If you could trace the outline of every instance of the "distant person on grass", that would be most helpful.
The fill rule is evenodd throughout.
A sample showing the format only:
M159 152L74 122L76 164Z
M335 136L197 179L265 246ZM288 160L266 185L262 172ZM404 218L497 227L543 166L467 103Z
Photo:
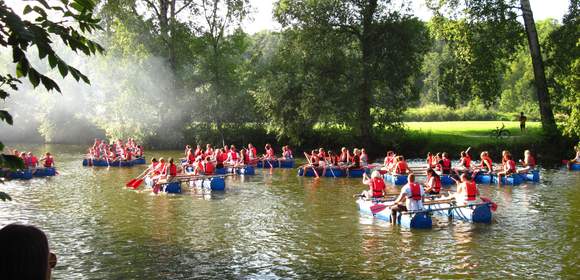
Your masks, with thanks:
M521 132L526 132L526 124L527 118L524 114L524 112L521 112L520 115L519 119Z

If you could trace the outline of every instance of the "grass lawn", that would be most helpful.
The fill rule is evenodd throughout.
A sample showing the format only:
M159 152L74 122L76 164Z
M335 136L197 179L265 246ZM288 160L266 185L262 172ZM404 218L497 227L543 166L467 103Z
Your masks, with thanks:
M501 142L506 143L519 144L533 143L540 139L541 129L541 122L527 122L527 133L521 133L519 126L519 122L499 121L455 121L453 122L409 122L405 123L405 127L411 139L423 139L428 138L430 142L445 143L452 143L457 145L470 146L476 146L484 144L497 144ZM502 123L505 124L505 129L510 131L511 137L504 139L499 139L490 136L492 131L497 127L501 127Z

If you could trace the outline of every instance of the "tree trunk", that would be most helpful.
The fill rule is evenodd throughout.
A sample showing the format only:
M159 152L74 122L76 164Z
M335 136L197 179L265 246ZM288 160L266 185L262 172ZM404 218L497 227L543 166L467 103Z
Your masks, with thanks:
M521 7L523 14L524 23L527 36L534 73L535 86L540 109L542 124L544 131L551 133L556 130L556 125L548 92L543 62L535 23L529 0L520 0Z
M371 142L372 134L371 136L372 120L370 113L372 92L372 66L373 62L372 45L372 31L373 19L377 6L377 0L371 0L364 8L362 12L362 33L360 39L362 54L362 79L359 97L359 106L358 110L359 116L359 140L361 145L368 149Z

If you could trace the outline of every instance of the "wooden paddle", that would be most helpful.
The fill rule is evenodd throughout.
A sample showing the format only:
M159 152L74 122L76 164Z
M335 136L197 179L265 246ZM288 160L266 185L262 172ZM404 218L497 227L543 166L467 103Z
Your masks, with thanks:
M314 173L317 179L318 178L319 178L318 172L316 170L314 166L313 166L311 161L307 153L305 151L304 154L306 158ZM306 171L305 172L306 174Z

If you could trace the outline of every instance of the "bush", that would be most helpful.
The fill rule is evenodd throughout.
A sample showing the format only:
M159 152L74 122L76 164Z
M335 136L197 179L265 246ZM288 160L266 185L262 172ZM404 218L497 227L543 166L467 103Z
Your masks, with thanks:
M406 110L403 117L403 121L410 122L426 122L449 121L514 121L518 120L519 112L501 112L491 108L486 108L482 103L474 102L466 106L455 109L444 105L432 104L428 104L418 108L410 108ZM528 121L535 121L539 119L539 117L534 115L528 115Z

